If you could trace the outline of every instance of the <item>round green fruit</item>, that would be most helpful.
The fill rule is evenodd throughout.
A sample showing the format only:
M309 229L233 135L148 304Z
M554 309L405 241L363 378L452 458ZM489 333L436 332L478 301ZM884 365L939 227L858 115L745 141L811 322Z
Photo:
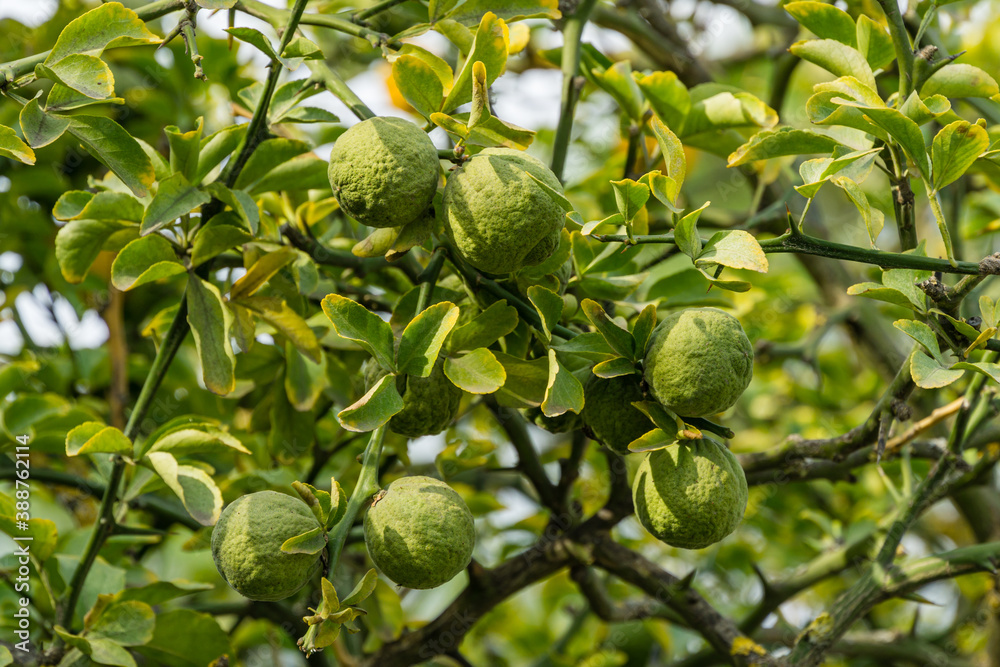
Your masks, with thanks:
M505 274L543 262L558 247L560 231L563 227L565 212L538 180L559 193L563 192L560 182L543 163L521 151L504 148L489 148L474 156L450 175L443 196L443 218L446 231L463 258L478 270L493 274Z
M333 192L344 211L363 224L378 228L398 227L413 221L428 208L435 194L439 178L440 166L436 148L425 132L410 121L392 117L374 117L352 126L337 139L331 152L328 174Z
M403 396L404 408L390 419L389 429L395 433L412 438L438 434L450 425L457 417L463 392L448 379L443 370L443 358L439 358L429 375L425 378L414 376L407 376L406 390ZM365 365L366 388L370 389L387 373L371 359Z
M689 417L705 417L724 411L735 403L750 383L753 370L753 348L738 320L725 312L712 308L690 308L670 315L657 326L652 335L644 358L644 376L654 397L663 405L679 415Z
M287 540L320 526L312 511L304 502L291 496L273 491L262 491L242 496L230 504L222 513L213 530L211 542L212 555L218 570L230 586L246 598L263 601L273 601L285 599L300 590L317 570L320 564L320 554L291 554L281 551L281 545Z
M748 500L748 489L744 473L735 456L724 446L708 438L697 440L679 441L663 449L653 451L641 462L634 479L633 496L636 517L649 533L668 545L688 549L700 549L720 541L735 530L743 518Z
M444 482L424 476L408 476L395 481L376 497L364 520L364 531L367 550L377 568L399 586L416 589L434 588L449 581L469 564L475 542L475 528L472 514L460 496Z
M592 375L585 386L585 397L582 415L584 423L588 425L595 438L613 450L621 454L629 454L628 444L654 428L653 422L630 403L646 400L637 375L627 375L606 379Z

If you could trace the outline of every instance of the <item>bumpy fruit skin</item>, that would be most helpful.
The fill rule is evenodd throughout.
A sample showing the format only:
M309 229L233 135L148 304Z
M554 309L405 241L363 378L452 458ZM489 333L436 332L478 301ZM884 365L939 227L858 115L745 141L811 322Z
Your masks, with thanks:
M505 274L543 262L558 247L560 230L564 227L564 211L529 173L559 192L563 191L561 184L551 171L540 161L520 151L504 148L489 148L474 156L449 176L443 197L443 218L446 231L464 259L478 270L493 274Z
M700 440L682 441L652 452L642 461L636 473L633 485L633 499L637 519L653 536L671 546L688 549L700 549L720 541L735 530L745 513L748 496L748 489L744 473L734 455L725 446L706 438Z
M631 405L632 402L646 400L643 394L638 376L628 375L605 379L592 375L585 387L585 400L582 415L584 423L588 425L596 438L613 450L621 454L629 454L628 444L654 428L653 423L640 411Z
M450 425L457 416L463 392L446 377L443 370L443 358L439 358L429 376L425 378L408 376L406 390L403 396L404 408L390 419L389 427L393 432L412 438L438 434ZM373 361L368 361L365 367L366 385L369 390L386 373Z
M582 424L581 416L579 414L569 411L555 417L548 417L542 412L540 408L533 407L524 410L525 417L537 426L550 433L564 433L573 431L579 428Z
M399 586L416 589L434 588L449 581L469 564L475 542L475 529L472 514L460 496L444 482L424 476L409 476L394 481L387 488L381 498L376 497L364 520L365 541L370 556L378 569Z
M328 174L332 189L342 209L361 223L376 228L397 227L411 222L427 209L433 199L439 178L440 166L436 148L426 133L410 121L392 117L375 117L352 126L337 139L331 153Z
M690 308L670 315L660 323L654 331L646 351L644 362L644 375L653 395L660 403L681 416L694 417L710 416L728 409L737 401L752 380L753 364L753 348L738 320L725 312L712 308Z
M242 496L225 508L214 528L211 543L213 559L221 575L240 594L252 600L273 601L285 599L301 589L317 570L320 563L320 554L290 554L282 552L280 547L286 540L318 527L319 523L307 505L299 499L273 491L262 491Z

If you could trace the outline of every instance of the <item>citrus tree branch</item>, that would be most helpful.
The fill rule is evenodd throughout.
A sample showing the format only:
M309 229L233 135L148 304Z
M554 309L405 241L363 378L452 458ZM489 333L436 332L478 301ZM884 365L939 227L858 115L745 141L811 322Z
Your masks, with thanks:
M898 5L894 0L878 0L879 5L885 14L897 59L897 66L899 70L899 102L906 100L912 89L912 76L915 57L912 45Z
M1000 273L996 260L991 256L978 263L972 262L957 262L954 266L946 259L868 249L834 242L811 236L788 232L780 236L758 241L764 253L789 253L819 256L873 265L886 269L898 268L937 271L945 273L976 275L994 275ZM675 244L674 233L656 235L634 235L631 242L636 244L657 243ZM614 243L628 243L628 237L623 234L593 234L593 238L601 242Z
M402 46L399 42L389 42L389 36L349 20L332 15L311 13L302 15L294 21L296 28L298 24L332 29L336 31L364 39L374 46L384 45L397 50ZM290 24L292 16L290 11L276 8L255 0L238 0L235 6L236 9L256 18L266 21L277 27ZM284 43L278 53L284 49Z
M585 80L579 76L581 53L581 40L583 29L597 0L582 0L573 14L566 18L563 27L563 44L561 60L561 67L563 79L562 95L560 115L555 135L551 165L552 172L561 182L571 136L575 107Z
M60 623L64 628L72 629L74 611L89 572L101 549L116 527L113 512L118 490L126 465L125 460L117 454L113 459L112 469L101 502L96 523L69 585L67 598L60 615ZM167 370L188 332L186 300L182 300L173 321L160 346L124 430L124 435L133 442L150 407L154 396L166 374Z
M0 65L0 90L4 89L18 78L34 71L35 67L46 60L50 51L40 53L6 63ZM150 21L186 7L188 0L157 0L134 10L140 19L144 21Z

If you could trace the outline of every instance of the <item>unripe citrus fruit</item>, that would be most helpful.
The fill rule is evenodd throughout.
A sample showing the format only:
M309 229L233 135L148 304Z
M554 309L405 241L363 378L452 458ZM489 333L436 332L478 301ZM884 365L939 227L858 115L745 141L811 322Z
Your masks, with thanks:
M584 422L588 425L596 438L610 448L621 454L629 454L628 444L654 428L653 422L630 403L645 400L637 375L627 375L606 379L592 375L585 386L585 400L582 414Z
M653 536L671 546L688 549L700 549L720 541L735 530L743 518L748 498L748 489L744 472L733 454L724 446L708 438L698 440L680 441L650 453L640 464L633 483L633 499L637 519Z
M412 375L407 377L406 390L403 396L404 408L390 419L389 429L398 434L413 438L440 433L454 421L458 413L463 392L448 379L443 370L443 358L439 358L429 376L422 378ZM366 385L369 389L387 373L373 361L368 361L365 367Z
M433 199L439 178L440 166L436 148L426 133L410 121L392 117L376 117L361 122L348 129L337 139L331 152L328 174L332 189L342 209L363 224L376 228L397 227L411 222L427 209Z
M644 376L654 397L663 405L681 416L700 417L712 415L727 409L735 403L751 381L753 368L753 348L738 320L725 312L712 308L692 308L672 313L656 327L647 347L644 362Z
M262 491L242 496L225 508L213 530L211 544L213 558L220 573L230 586L245 597L253 600L272 601L284 599L295 593L309 580L319 567L321 554L291 554L281 551L281 546L286 540L318 527L319 523L307 505L297 498L273 491Z
M397 479L375 498L364 520L365 543L373 562L390 580L403 587L418 589L434 588L450 580L469 564L475 542L475 529L472 514L460 496L444 482L424 476L410 476Z
M533 407L524 410L524 416L530 421L540 428L551 433L564 433L573 431L579 428L582 424L581 416L575 412L569 411L554 417L549 417L545 415L539 407Z
M543 163L521 151L504 148L488 148L474 156L450 175L443 196L443 217L446 231L465 260L481 271L494 274L505 274L542 262L558 247L560 231L564 224L564 212L535 177L559 193L563 191L560 182Z

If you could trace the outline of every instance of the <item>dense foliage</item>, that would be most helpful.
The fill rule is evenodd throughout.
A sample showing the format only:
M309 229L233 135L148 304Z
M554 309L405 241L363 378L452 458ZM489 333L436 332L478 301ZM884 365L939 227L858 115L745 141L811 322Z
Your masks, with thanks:
M1000 497L994 468L1000 454L996 230L1000 229L1000 13L995 2L798 1L772 6L751 2L386 0L361 7L339 0L289 0L285 9L254 0L63 1L36 26L0 19L0 541L0 665L411 665L1000 664Z

